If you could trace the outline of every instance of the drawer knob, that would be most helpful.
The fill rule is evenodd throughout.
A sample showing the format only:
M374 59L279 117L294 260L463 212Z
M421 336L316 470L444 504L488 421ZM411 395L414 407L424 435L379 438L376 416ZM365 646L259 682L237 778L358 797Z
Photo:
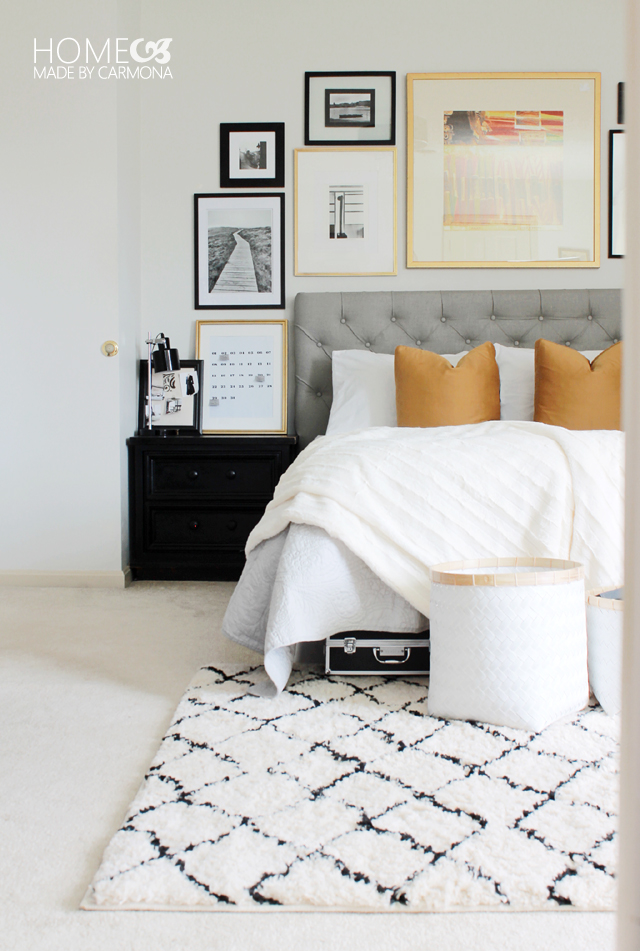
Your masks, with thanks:
M227 522L227 526L228 530L232 531L236 529L237 527L237 521L233 519L231 519Z
M188 478L191 480L195 480L198 476L198 471L196 470L190 470L188 473Z
M196 521L192 521L189 526L191 530L197 530L198 528L198 522Z
M229 469L226 474L227 479L234 479L236 476L236 471L232 469Z

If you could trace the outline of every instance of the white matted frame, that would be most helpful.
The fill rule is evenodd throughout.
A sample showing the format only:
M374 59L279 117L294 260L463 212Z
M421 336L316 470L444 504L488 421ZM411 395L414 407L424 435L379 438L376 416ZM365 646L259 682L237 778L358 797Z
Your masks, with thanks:
M284 195L279 193L218 193L214 194L195 194L194 200L195 309L230 309L285 308L284 244Z
M395 147L367 147L355 149L337 148L295 150L295 274L301 276L338 276L397 275L397 214L396 191L397 170L396 151Z
M598 267L600 263L600 73L419 73L407 75L408 147L407 267Z
M201 382L203 433L216 434L255 434L260 433L287 434L287 320L278 320L217 320L196 322L196 352L204 364Z

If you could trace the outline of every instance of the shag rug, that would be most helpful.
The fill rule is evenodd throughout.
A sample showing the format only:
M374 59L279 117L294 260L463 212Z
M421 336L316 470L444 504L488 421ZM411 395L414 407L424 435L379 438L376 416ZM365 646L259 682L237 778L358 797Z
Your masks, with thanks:
M617 773L617 722L595 705L538 733L431 717L427 713L428 678L329 677L313 669L294 671L288 689L274 700L247 693L265 678L263 668L202 668L190 685L121 829L114 836L81 906L86 909L427 911L488 910L612 909L615 904Z

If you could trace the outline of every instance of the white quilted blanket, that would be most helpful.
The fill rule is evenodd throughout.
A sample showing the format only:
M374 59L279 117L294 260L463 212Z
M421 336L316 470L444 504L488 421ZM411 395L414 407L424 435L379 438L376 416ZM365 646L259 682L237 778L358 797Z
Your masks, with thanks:
M475 425L432 429L378 428L317 439L305 449L281 480L263 518L248 538L247 555L264 540L276 536L292 522L317 526L342 543L417 610L429 616L429 565L458 558L522 555L571 558L584 564L587 586L620 584L623 578L623 433L612 431L577 432L535 423L498 421Z

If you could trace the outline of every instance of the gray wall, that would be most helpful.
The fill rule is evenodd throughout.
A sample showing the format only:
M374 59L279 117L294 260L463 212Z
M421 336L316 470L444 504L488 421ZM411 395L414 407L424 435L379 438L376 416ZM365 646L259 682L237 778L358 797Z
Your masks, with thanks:
M606 133L615 123L616 83L623 78L623 0L541 0L535 5L523 0L318 0L314 3L285 0L100 0L24 0L4 7L0 80L5 91L0 126L2 162L0 281L1 343L12 359L3 367L4 401L0 505L1 569L119 569L123 560L122 533L126 511L124 437L135 429L135 362L147 329L168 334L186 357L195 353L195 319L222 313L193 310L193 192L216 192L219 184L218 127L222 121L285 121L287 139L286 316L297 291L546 287L616 287L622 284L622 262L606 260ZM405 266L405 80L406 72L594 70L602 72L602 267L598 270L407 270ZM399 275L394 278L293 278L293 148L303 145L304 70L396 69L398 76L398 191ZM32 38L134 36L172 37L172 80L64 82L33 80ZM100 354L100 344L110 337L120 342L120 356L109 361ZM244 317L265 316L265 312L241 311Z

